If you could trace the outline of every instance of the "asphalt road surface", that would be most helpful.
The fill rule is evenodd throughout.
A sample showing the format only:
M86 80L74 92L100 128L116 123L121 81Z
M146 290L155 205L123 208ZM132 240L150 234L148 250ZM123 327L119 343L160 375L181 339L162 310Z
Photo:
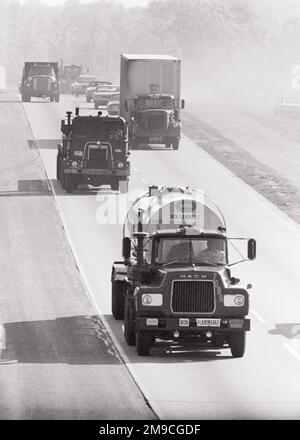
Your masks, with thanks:
M251 311L250 315L252 328L247 337L246 355L240 359L231 359L229 349L204 352L195 348L188 349L161 343L152 349L150 358L137 357L134 347L128 347L124 341L122 323L113 320L110 307L111 301L110 275L112 262L121 258L122 221L115 224L105 224L105 209L109 200L112 207L119 203L121 196L107 189L91 192L81 190L71 195L65 195L55 178L56 150L57 141L60 137L60 121L66 110L74 110L75 105L92 109L92 105L85 104L83 98L62 97L60 104L39 101L24 104L55 198L60 214L78 266L88 288L90 296L123 359L138 385L159 417L163 419L266 419L300 419L300 302L299 293L300 275L299 268L300 228L297 224L236 177L184 135L178 151L166 151L156 148L131 153L131 175L129 189L129 198L134 199L136 194L146 190L149 184L190 186L204 189L206 193L218 203L226 217L229 236L256 237L258 245L257 261L244 263L233 268L233 275L253 284L250 294ZM98 391L98 384L93 380L93 389ZM55 293L51 292L55 307Z
M152 419L156 417L152 412L116 350L89 296L77 267L63 228L39 152L34 143L33 134L23 107L15 93L6 92L0 94L0 152L1 162L0 185L0 368L0 419ZM32 104L37 109L49 104ZM40 119L42 124L48 125L48 121Z

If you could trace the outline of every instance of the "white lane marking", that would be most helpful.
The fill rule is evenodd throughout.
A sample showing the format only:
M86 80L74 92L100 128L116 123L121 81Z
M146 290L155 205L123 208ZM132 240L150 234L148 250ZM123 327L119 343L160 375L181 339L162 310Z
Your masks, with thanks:
M252 309L251 308L251 312L254 317L262 324L267 324L267 322L256 310Z
M292 347L289 343L285 342L283 344L288 351L298 360L300 361L300 353L298 353L298 352L293 346Z
M142 180L144 184L149 185L149 182L147 181L148 180L143 177Z
M138 173L139 172L137 168L134 166L132 168L134 172Z

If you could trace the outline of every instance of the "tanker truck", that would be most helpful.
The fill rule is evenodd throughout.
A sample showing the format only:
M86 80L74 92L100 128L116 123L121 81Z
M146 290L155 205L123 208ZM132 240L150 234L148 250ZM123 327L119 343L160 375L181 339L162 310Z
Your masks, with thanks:
M180 75L181 63L179 59L166 55L143 55L121 54L121 61L120 84L120 116L124 118L129 125L129 149L138 149L141 144L164 144L168 149L172 146L175 151L179 148L180 132L181 128L180 115L180 111L184 106L184 100L180 100Z
M228 253L229 244L234 240L241 240L248 254L239 261L254 260L256 256L256 240L244 238L229 239L226 234L226 225L225 220L218 206L201 191L189 188L151 186L148 191L137 199L128 211L123 230L123 260L114 262L111 275L112 289L112 314L116 320L124 319L124 335L128 346L136 346L137 354L143 356L149 355L152 345L158 340L169 340L183 344L191 341L202 349L229 348L233 357L242 357L245 351L246 333L250 328L250 320L247 316L249 309L249 290L252 284L242 285L239 279L231 275Z

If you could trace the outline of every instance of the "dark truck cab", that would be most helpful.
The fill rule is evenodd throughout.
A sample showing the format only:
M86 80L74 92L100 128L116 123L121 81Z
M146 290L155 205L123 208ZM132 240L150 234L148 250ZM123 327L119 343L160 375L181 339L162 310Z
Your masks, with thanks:
M32 97L49 98L51 102L59 102L59 72L58 63L54 62L25 62L22 78L19 88L20 94L21 92L22 101L29 102Z
M66 94L71 93L71 83L82 73L83 69L81 65L77 65L73 64L74 65L69 65L61 66L60 80L61 86L60 85L61 91L61 93L65 93Z
M61 126L62 136L62 143L58 144L57 163L57 178L66 192L70 193L77 189L80 184L89 184L93 186L111 185L112 190L119 190L125 193L128 189L128 181L130 173L130 164L128 158L128 146L127 125L123 118L117 117L101 116L102 112L98 112L97 116L87 115L89 116L79 116L79 108L76 108L75 115L72 119L72 112L67 112L67 116L66 120L62 120Z
M112 314L117 319L124 319L124 336L128 345L136 345L138 355L148 355L152 346L157 338L182 343L191 341L202 349L223 348L230 348L233 357L243 357L245 349L246 333L250 328L250 320L247 316L249 311L249 292L251 285L241 285L239 279L231 276L228 254L228 244L234 240L227 237L225 221L217 206L208 197L199 197L196 190L164 187L150 187L148 192L135 201L128 213L124 227L123 250L123 261L114 262L112 269ZM256 243L254 239L238 238L247 242L247 257L239 261L253 260L256 255Z

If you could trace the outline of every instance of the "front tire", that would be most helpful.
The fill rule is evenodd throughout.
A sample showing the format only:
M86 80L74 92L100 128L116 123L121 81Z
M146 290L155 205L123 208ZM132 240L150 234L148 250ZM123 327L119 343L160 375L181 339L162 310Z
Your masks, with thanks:
M179 141L178 139L174 139L172 143L173 149L174 150L178 150L179 148Z
M125 340L128 346L135 346L136 344L136 340L135 319L135 314L134 305L129 299L127 295L125 301L124 323L124 334Z
M60 99L59 100L59 96L58 94L55 98L55 102L57 102L58 103Z
M74 183L73 176L68 174L65 175L64 184L64 188L67 193L72 193L74 190Z
M232 356L235 358L242 358L245 352L246 340L246 332L242 331L244 332L240 332L232 333L228 339L228 341L231 351Z
M140 356L147 356L149 355L152 344L153 339L151 334L152 333L139 330L137 333L136 338L136 344L137 354Z
M61 156L58 152L57 155L56 170L56 177L59 182L60 179L60 174L61 160Z
M116 320L120 320L124 319L125 293L126 295L126 285L124 281L112 281L112 313L114 317Z

